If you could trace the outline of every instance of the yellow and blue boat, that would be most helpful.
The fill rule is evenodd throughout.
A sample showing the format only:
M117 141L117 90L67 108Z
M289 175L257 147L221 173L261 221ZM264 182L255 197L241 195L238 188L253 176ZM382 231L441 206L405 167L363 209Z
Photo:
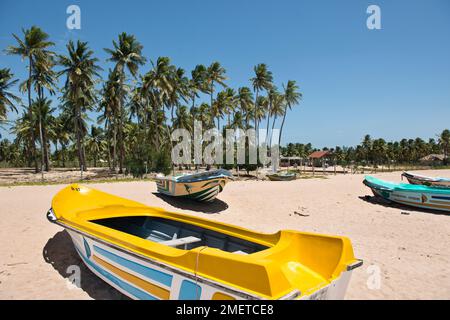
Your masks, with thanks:
M431 187L423 185L419 185L399 183L400 184L384 181L371 176L366 176L363 183L371 189L375 196L378 196L390 201L410 206L428 209L446 211L450 211L450 189L447 188Z
M353 270L363 262L355 258L350 240L345 237L324 235L285 230L272 234L259 233L242 228L197 217L166 211L162 209L148 206L79 185L75 184L62 189L53 199L47 218L67 230L81 259L93 273L124 294L134 299L216 299L220 300L251 299L340 299L344 297Z
M222 169L189 174L182 174L174 176L156 176L157 189L160 193L171 196L191 199L199 201L209 202L214 200L220 192L222 192L227 182L234 179L229 171Z

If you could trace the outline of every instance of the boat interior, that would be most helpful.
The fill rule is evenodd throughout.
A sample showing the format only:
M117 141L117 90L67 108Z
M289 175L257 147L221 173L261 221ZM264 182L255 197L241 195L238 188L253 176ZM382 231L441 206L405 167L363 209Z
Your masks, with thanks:
M156 242L180 249L189 250L203 246L213 247L228 252L238 254L249 254L264 250L268 248L266 246L212 230L186 223L158 217L138 216L132 216L130 217L120 217L92 220L89 221L104 226L151 241Z

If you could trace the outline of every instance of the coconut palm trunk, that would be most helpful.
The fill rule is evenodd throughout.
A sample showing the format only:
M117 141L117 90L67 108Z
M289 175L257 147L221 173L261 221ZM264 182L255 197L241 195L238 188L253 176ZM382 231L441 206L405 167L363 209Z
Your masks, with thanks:
M274 117L271 130L272 132L273 134L273 132L277 118L277 114L275 114ZM273 147L272 146L272 135L271 135L269 144L269 148Z
M116 123L115 119L112 123L113 125L113 166L114 172L116 172L117 164L117 128L115 121Z
M254 107L255 109L254 114L254 118L256 134L256 138L257 150L259 146L259 140L258 123L258 114L259 108L257 104L259 93L258 87L257 89L256 87L255 102Z
M61 155L62 165L64 169L66 167L65 158L65 153L66 149L65 144L62 144L61 147Z
M31 95L31 84L33 65L33 60L31 56L29 56L29 77L27 83L28 104L28 114L30 119L32 119L32 113L31 102L32 104ZM35 135L34 130L32 130L31 137L31 141L29 141L31 151L31 155L33 159L36 173L39 171L38 166L38 164L36 154L36 148L35 143L36 139Z
M42 127L41 114L39 114L39 132L40 136L41 152L41 179L44 180L44 149L43 138Z
M77 145L78 156L80 171L80 178L82 181L83 177L84 166L83 157L83 152L81 142L82 144L81 137L81 132L79 124L79 120L81 117L80 110L79 106L76 106L76 112L77 116L75 120L76 143Z
M287 106L286 106L283 114L283 118L282 123L280 129L280 133L278 143L279 147L281 144L282 133L285 121L287 110ZM288 104L289 108L291 107Z
M50 169L50 163L49 158L50 160L49 151L49 146L47 134L47 130L43 130L44 151L45 156L44 158L45 170L48 172Z
M47 142L46 136L42 123L42 116L43 115L39 114L39 131L41 147L41 171L45 170L46 171L48 172L50 168L49 163L48 147ZM38 97L39 101L43 101L44 96L43 92L43 88L39 86L38 89ZM42 174L42 180L43 178L43 172Z

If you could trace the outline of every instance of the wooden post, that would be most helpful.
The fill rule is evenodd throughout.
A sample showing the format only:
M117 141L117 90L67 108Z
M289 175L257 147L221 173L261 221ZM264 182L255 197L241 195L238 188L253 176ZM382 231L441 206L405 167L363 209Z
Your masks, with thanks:
M315 175L315 169L314 162L314 158L311 158L311 164L312 168L313 176Z

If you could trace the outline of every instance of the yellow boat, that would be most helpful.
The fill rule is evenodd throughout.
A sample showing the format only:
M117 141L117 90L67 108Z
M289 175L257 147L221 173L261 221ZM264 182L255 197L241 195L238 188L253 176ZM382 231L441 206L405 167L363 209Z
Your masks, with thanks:
M171 196L191 199L204 202L209 202L214 200L220 192L222 192L226 184L229 180L233 180L233 176L229 171L222 169L217 170L186 174L186 173L174 176L156 176L155 178L158 192Z
M362 264L361 260L355 259L350 240L345 237L332 236L285 230L272 234L259 233L235 226L148 206L79 185L73 184L60 191L53 199L51 208L46 215L49 220L65 228L72 238L76 250L89 269L106 282L124 294L134 299L232 299L339 299L343 298L353 270Z

